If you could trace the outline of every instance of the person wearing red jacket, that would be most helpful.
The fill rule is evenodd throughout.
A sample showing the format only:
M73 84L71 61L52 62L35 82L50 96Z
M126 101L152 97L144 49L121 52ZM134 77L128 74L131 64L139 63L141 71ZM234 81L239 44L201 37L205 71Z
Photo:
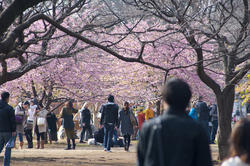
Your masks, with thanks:
M139 131L140 131L145 120L145 113L144 115L143 110L139 110L141 111L139 112L137 117L138 119L138 123Z

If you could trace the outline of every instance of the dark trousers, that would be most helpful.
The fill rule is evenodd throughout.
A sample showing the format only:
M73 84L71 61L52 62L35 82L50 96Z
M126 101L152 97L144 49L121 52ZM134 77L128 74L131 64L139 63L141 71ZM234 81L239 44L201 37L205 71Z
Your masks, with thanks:
M68 149L71 149L71 145L70 140L71 139L67 138L67 145ZM74 148L75 150L76 144L75 143L75 139L72 139L73 150Z
M217 132L218 126L218 120L213 120L212 123L213 127L212 125L211 138L210 139L211 143L214 143Z
M86 129L89 133L89 136L92 137L92 130L90 125L86 125L88 126L83 126L80 137L80 141L83 141L84 139ZM88 140L88 135L87 138L86 140Z
M129 134L127 134L123 136L124 138L124 146L128 148L126 149L129 149L131 139L131 135Z
M33 142L32 129L26 129L24 130L26 138L26 139L28 143L28 148L33 148Z
M45 132L39 133L39 130L37 125L36 124L35 130L37 138L37 141L40 142L40 138L42 141L45 141Z
M105 149L110 150L112 142L113 135L114 131L114 125L112 124L105 124L104 127L104 148L107 148Z

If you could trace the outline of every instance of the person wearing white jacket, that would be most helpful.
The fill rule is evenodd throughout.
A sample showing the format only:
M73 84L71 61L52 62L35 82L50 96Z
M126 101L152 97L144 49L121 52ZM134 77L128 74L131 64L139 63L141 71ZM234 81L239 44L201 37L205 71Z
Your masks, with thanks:
M45 109L44 108L42 104L39 104L35 112L34 113L33 131L33 133L36 133L37 139L37 144L36 148L39 149L39 148L44 149L45 137L46 132L47 128L47 123L46 118L48 111ZM41 148L40 146L41 144Z
M233 130L232 135L231 133L230 144L231 148L230 149L230 158L229 158L223 162L222 166L250 166L250 119L242 119L242 120L238 122Z

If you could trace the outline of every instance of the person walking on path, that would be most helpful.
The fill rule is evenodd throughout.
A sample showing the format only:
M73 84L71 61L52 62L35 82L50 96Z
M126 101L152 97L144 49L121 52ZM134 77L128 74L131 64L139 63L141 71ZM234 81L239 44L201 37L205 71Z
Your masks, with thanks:
M25 123L27 118L26 119L28 108L29 110L30 103L27 101L23 102L22 102L18 104L15 108L16 125L17 137L18 135L19 139L20 148L23 149L23 144L24 144L23 140L23 136Z
M27 115L28 115L24 128L24 134L25 132L26 139L28 143L28 148L33 148L33 137L32 133L34 120L34 114L36 110L37 106L34 102L36 100L31 100L30 103L30 107L29 107Z
M39 149L39 148L44 149L45 139L45 135L47 127L47 123L46 119L48 111L45 109L44 108L42 104L39 104L35 112L34 113L34 119L33 130L35 134L36 132L37 140L37 144L36 148Z
M145 120L145 114L144 114L142 109L140 109L137 117L138 119L138 123L139 131L140 131Z
M133 118L136 122L137 123L136 119L133 113L130 109L129 107L129 103L125 101L124 106L119 113L119 121L121 132L124 138L124 147L125 151L129 151L130 142L131 136L134 132L133 128L132 119ZM138 125L139 124L135 125L138 126Z
M222 165L223 166L250 166L250 124L250 120L249 118L247 119L243 119L238 122L237 123L234 128L230 138L230 153L229 158L224 161Z
M82 129L80 137L80 143L86 143L83 141L84 139L86 129L91 137L92 137L92 131L90 123L91 118L91 114L89 109L88 108L88 103L86 102L83 106L80 111L80 126ZM88 139L88 135L86 140L87 141Z
M189 85L181 79L170 79L165 86L162 94L164 102L164 108L168 108L164 113L164 114L144 124L142 128L138 144L137 154L138 156L137 166L212 166L210 149L209 146L209 140L206 133L200 124L187 115L185 111L190 99L192 94Z
M200 96L199 97L197 104L196 102L195 109L197 113L197 119L200 124L201 122L201 126L202 125L204 129L207 133L208 138L210 139L209 124L209 109L207 105L203 100L202 102L203 98L204 97Z
M50 144L52 144L52 140L53 141L57 142L58 141L57 134L57 122L58 120L54 112L50 112L47 114L47 118L48 128L49 138Z
M0 153L1 153L5 145L5 153L4 155L3 166L8 166L10 165L11 151L11 147L6 147L6 145L9 141L11 138L16 136L16 127L15 114L15 110L8 104L10 95L8 92L4 92L1 94L0 107Z
M102 105L100 110L101 114L101 119L100 123L101 127L104 126L104 151L111 152L111 147L113 135L114 129L116 129L117 131L118 125L118 113L119 107L118 105L114 103L114 97L113 95L109 95L108 98L108 103Z
M214 142L216 137L218 126L218 117L217 106L216 104L212 104L210 108L211 111L210 112L212 124L212 128L211 132L210 136L211 134L210 142L211 144L215 144L215 142Z
M143 111L145 115L145 119L146 121L150 119L154 118L154 112L152 108L152 103L150 102L147 103L147 108Z
M74 150L76 146L75 141L75 136L74 127L75 127L73 119L73 114L75 114L79 111L74 108L73 109L73 105L72 101L68 101L65 105L65 106L62 110L60 114L60 117L63 118L63 127L64 127L67 139L67 148L64 150L69 150L71 149L71 145L70 140L72 140L72 147Z

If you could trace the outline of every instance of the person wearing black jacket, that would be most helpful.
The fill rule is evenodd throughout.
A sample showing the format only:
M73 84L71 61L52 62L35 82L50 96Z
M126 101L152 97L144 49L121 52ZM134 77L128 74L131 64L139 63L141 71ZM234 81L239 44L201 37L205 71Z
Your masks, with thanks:
M11 138L16 136L16 127L15 114L15 110L8 104L10 95L8 92L4 92L1 94L0 107L0 153L1 153L4 147L8 142ZM10 147L5 147L4 162L3 166L8 166L10 165L11 149Z
M195 109L197 113L197 119L200 124L201 122L201 124L206 132L208 136L209 140L210 138L209 123L209 119L210 115L209 112L209 107L207 105L203 100L202 102L203 98L202 96L199 96L199 99L195 106Z
M108 103L107 103L103 105L102 106L100 110L101 114L101 118L100 125L103 126L104 126L104 151L111 152L110 149L111 146L114 129L114 127L117 131L118 125L118 112L119 108L117 104L114 103L114 96L110 95L108 97Z
M92 130L90 125L91 115L90 110L88 108L88 103L86 102L83 106L80 111L80 126L82 129L80 137L80 143L84 143L84 141L85 131L88 130L90 136L92 137Z
M52 140L53 141L57 142L58 141L57 134L57 122L58 120L54 112L49 112L47 115L48 130L49 134L49 138L50 144L52 144Z
M167 109L164 114L156 118L149 121L143 125L140 135L137 152L138 158L137 165L140 166L212 166L210 149L209 146L209 141L207 136L201 125L186 114L185 110L190 100L192 94L189 85L181 79L172 79L167 82L164 88L163 93L164 107Z

